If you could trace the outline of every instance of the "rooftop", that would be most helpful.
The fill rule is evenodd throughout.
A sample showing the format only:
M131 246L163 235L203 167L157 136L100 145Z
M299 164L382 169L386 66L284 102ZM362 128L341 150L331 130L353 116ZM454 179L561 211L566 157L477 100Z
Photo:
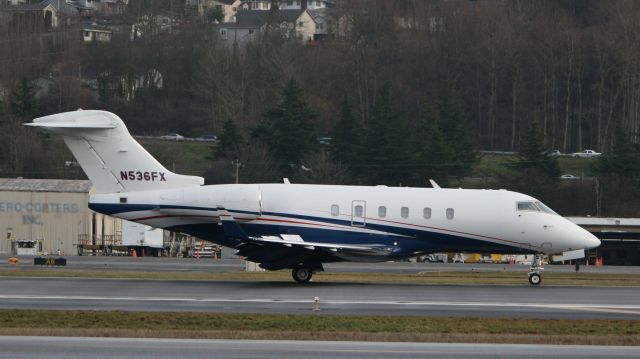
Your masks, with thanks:
M69 180L47 179L0 178L0 191L40 192L60 192L83 193L89 193L93 186L89 180Z

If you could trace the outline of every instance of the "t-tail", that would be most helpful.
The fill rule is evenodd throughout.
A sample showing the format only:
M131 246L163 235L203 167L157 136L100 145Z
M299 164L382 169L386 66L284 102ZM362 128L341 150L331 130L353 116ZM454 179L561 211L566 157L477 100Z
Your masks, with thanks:
M167 189L203 185L204 181L203 177L180 175L170 172L154 158L131 136L122 120L114 114L106 111L88 110L79 110L72 112L61 113L34 119L33 123L26 123L25 125L41 128L61 135L71 151L88 177L94 185L97 193L110 193Z

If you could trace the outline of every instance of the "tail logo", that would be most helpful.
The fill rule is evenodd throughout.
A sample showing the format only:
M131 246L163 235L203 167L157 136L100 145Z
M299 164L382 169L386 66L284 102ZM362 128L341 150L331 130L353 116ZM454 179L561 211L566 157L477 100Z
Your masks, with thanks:
M162 182L166 182L165 174L164 172L150 171L140 172L142 171L120 171L120 180L133 181Z

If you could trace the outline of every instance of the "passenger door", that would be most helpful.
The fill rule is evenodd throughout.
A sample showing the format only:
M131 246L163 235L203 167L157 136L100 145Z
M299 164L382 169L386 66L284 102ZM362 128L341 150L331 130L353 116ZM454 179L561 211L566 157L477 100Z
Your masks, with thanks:
M362 200L352 200L351 223L352 226L358 226L362 227L366 225L366 202Z

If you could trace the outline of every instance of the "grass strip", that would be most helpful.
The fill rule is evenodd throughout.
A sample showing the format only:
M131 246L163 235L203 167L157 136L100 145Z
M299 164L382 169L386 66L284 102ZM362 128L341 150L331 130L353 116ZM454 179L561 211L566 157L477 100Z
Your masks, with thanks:
M385 316L341 316L316 313L304 315L244 314L214 313L176 313L101 311L6 310L0 310L0 335L40 335L130 337L160 337L183 338L322 340L409 341L423 342L432 341L444 342L529 343L603 345L640 345L640 320L585 320L490 318L411 317Z
M59 268L29 268L19 267L0 270L0 276L13 277L47 277L80 278L128 279L161 280L191 280L214 281L292 281L290 271L262 272L246 272L242 271L218 273L194 272L169 272L121 271L105 269L100 271L72 270ZM314 282L327 283L378 283L411 284L452 284L527 285L527 273L524 269L522 272L508 271L498 272L492 271L482 272L478 271L456 272L421 272L416 274L327 272L321 272L314 275ZM543 274L543 285L594 286L640 286L640 276L632 274L570 273L557 273L549 272Z

